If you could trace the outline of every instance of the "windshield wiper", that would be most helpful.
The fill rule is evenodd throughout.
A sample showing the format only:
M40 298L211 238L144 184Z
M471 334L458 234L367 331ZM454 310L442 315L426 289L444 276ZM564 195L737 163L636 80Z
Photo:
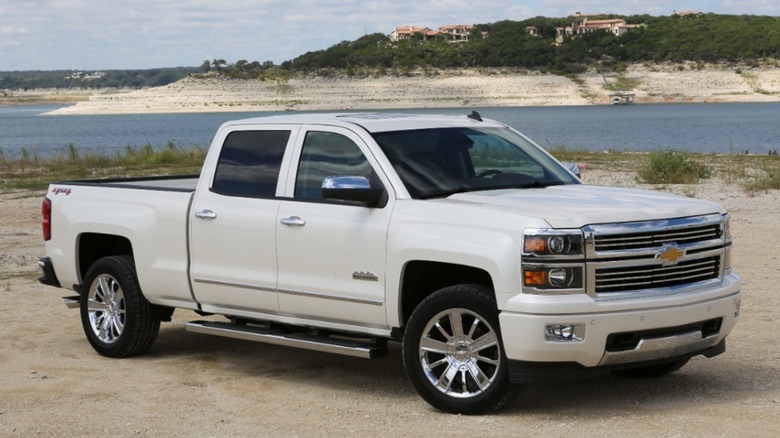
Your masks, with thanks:
M563 185L567 183L560 181L552 181L544 182L536 180L526 183L509 185L505 187L496 187L499 188L544 188L552 186Z
M475 188L469 187L458 187L456 188L448 189L431 191L422 193L419 197L421 199L440 198L447 197L454 194L463 193L475 190Z
M418 199L444 198L456 194L469 192L512 189L545 188L551 186L564 185L568 183L559 181L544 182L536 180L530 182L490 186L476 187L461 187L450 189L433 191L422 193Z

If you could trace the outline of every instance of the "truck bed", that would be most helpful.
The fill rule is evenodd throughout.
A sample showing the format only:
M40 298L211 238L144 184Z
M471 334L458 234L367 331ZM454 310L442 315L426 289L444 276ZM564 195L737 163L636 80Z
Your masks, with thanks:
M173 307L194 307L187 274L188 252L188 211L199 177L190 175L175 176L65 181L52 184L47 195L51 201L52 221L56 226L50 241L46 242L47 253L52 260L58 280L66 286L81 284L84 272L79 270L78 257L74 258L72 254L84 254L97 250L79 248L79 242L104 239L102 245L116 245L116 241L126 241L134 256L138 278L144 285L144 295L152 303Z
M129 178L101 179L70 181L64 182L61 184L84 186L110 186L120 188L155 190L185 192L193 192L197 186L198 180L198 175L176 175L172 176L139 177Z

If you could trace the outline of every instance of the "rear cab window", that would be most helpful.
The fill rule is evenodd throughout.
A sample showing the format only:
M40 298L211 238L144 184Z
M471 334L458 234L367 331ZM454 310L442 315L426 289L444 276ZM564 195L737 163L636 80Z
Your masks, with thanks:
M255 130L251 131L235 131L230 133L224 141L219 157L211 190L219 194L229 196L261 198L273 198L276 193L281 166L291 134L291 130Z

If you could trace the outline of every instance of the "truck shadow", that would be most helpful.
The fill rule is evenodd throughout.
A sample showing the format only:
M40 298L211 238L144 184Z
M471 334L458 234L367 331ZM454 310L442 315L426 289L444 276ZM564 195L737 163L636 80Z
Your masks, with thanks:
M400 343L389 342L389 355L371 360L301 349L186 332L184 328L178 325L168 327L163 326L159 337L150 353L142 357L162 362L186 359L196 368L200 368L206 373L191 373L189 378L196 379L209 375L216 370L240 376L288 382L305 383L338 392L346 391L369 392L387 397L415 397L415 392L405 373L401 359Z
M325 390L333 395L368 394L373 398L400 403L419 402L433 412L417 395L404 370L400 344L391 342L387 357L369 360L280 346L236 340L186 332L183 327L177 325L163 328L156 344L150 353L136 359L180 364L185 359L191 371L181 378L181 385L206 386L212 381L222 381L229 379L257 379L257 384L302 385ZM758 388L774 386L774 369L755 363L739 363L725 355L715 359L695 358L679 372L656 379L631 379L605 374L590 379L526 385L517 400L496 415L558 414L575 412L579 415L622 415L654 409L662 410L699 403L732 403L740 399L750 399Z

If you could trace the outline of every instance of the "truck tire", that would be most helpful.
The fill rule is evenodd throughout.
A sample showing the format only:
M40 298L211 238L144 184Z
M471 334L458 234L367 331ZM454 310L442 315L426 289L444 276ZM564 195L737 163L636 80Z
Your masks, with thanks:
M126 357L141 354L149 350L156 339L160 326L160 319L153 318L151 304L144 298L137 279L133 259L128 256L111 256L99 259L89 268L84 281L86 289L82 291L80 299L80 310L83 329L90 344L100 355L116 358Z
M413 312L404 333L402 350L405 369L417 392L432 406L445 412L461 414L477 414L497 410L515 398L521 387L509 383L508 366L501 339L496 302L492 291L481 285L458 285L444 288L427 297Z
M689 358L656 365L646 366L642 367L613 370L612 373L623 377L645 379L656 378L675 372L687 364L690 359Z

